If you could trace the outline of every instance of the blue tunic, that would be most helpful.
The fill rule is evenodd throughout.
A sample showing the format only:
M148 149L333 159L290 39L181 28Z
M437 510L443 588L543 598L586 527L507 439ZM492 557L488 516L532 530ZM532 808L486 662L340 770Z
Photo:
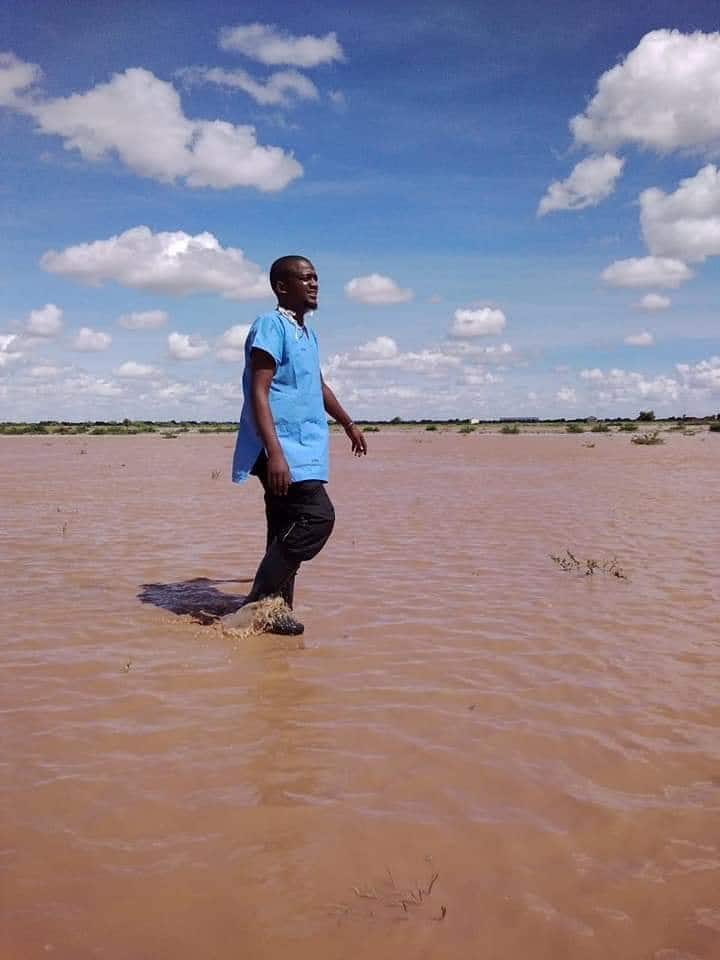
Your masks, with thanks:
M232 480L238 484L246 480L263 446L256 424L251 397L251 353L253 348L261 349L272 356L276 364L269 392L269 402L278 438L290 470L291 482L328 479L328 424L322 396L322 385L317 338L314 331L296 325L279 311L259 315L252 325L245 341L245 368L243 376L243 403L232 467Z

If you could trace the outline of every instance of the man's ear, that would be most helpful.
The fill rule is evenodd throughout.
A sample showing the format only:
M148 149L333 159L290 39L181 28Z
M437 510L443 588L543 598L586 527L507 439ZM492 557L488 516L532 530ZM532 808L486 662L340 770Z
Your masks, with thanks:
M285 280L281 279L276 281L274 291L276 295L281 294L287 293L287 284Z

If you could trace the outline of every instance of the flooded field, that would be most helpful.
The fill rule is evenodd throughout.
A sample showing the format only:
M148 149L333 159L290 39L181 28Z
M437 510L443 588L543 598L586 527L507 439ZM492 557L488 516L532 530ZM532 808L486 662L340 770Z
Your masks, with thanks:
M294 959L687 960L720 958L720 636L717 519L720 494L720 436L669 434L664 446L634 446L627 435L567 436L514 436L390 431L369 435L370 455L361 463L350 457L344 436L333 436L331 494L339 517L333 539L297 579L297 612L306 625L305 642L266 635L237 642L213 625L212 614L236 607L264 547L262 499L256 482L238 488L228 482L233 436L0 437L1 777L0 788L0 955L3 959L204 960Z

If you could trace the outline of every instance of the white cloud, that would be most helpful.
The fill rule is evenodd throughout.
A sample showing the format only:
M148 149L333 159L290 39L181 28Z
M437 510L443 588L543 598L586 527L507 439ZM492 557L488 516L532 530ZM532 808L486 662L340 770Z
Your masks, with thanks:
M402 288L392 279L376 273L351 279L345 286L345 293L348 298L360 302L373 305L392 304L409 301L414 295L412 289Z
M17 335L11 334L6 335L0 335L0 370L9 364L13 361L22 358L22 352L16 349L19 344L19 340Z
M78 351L85 352L99 352L105 350L110 346L112 339L111 335L101 331L95 331L88 327L81 327L73 341L73 348Z
M329 377L348 370L359 371L367 371L383 369L393 369L414 373L436 375L439 371L461 367L461 358L437 349L425 349L417 351L401 352L393 338L381 336L349 352L331 356L324 367Z
M584 113L573 118L570 123L576 142L588 145L595 150L612 149L623 143L633 143L662 152L685 148L706 151L717 150L720 145L720 112L717 108L720 98L720 33L701 33L684 34L676 30L661 29L647 33L622 62L603 74L598 81L596 93Z
M596 368L592 370L584 370L580 372L581 378L588 380L592 384L598 400L609 402L623 402L652 400L663 403L677 400L680 394L680 385L676 379L662 375L652 376L643 373L615 368L605 372Z
M650 256L641 258L632 258L616 261L606 268L601 275L603 280L611 286L635 288L652 286L668 288L676 288L694 275L684 262L671 258Z
M454 311L453 320L449 330L449 335L458 338L471 338L479 336L496 335L501 333L506 325L506 318L502 310L487 306L476 308L462 308Z
M644 331L637 334L630 334L624 338L624 343L628 345L637 346L648 346L654 344L654 337L649 331Z
M138 329L153 329L164 325L168 319L168 313L163 310L149 310L151 311L134 312L121 315L118 319L118 323L127 329L135 330Z
M123 393L123 388L112 380L84 374L75 377L67 378L62 385L64 389L76 394L87 394L98 397L114 397Z
M24 62L10 52L0 53L0 105L15 107L20 99L19 94L36 83L41 78L41 71L36 65Z
M252 299L268 296L270 292L269 282L258 266L244 257L243 251L237 248L222 248L214 235L206 232L192 236L182 231L153 233L147 226L138 226L108 239L73 246L59 252L53 250L44 254L40 262L44 269L92 285L100 285L108 279L128 287L178 295L202 292L217 292L230 299Z
M63 310L50 302L41 308L31 311L25 323L25 329L26 333L32 336L45 337L55 337L61 330L63 325L62 318Z
M97 161L113 153L136 174L165 182L184 180L188 186L222 189L243 186L270 192L283 189L304 171L296 159L278 147L258 145L253 126L236 125L220 120L193 120L184 115L179 95L173 86L143 68L131 68L86 92L53 99L43 99L35 89L21 97L11 93L25 76L39 77L39 68L16 60L12 63L0 64L0 91L5 90L5 105L33 116L41 133L61 136L67 150L77 149L86 160Z
M615 186L615 182L622 172L624 160L609 153L599 156L591 156L579 162L565 180L553 182L540 202L537 213L540 217L551 211L581 209L598 204L612 193Z
M701 361L694 365L686 364L677 364L676 368L685 383L689 388L702 392L708 391L714 395L720 395L720 356L713 356L706 360Z
M651 253L660 256L666 256L693 261L703 261L706 257L720 254L720 170L709 163L693 177L682 180L677 190L669 195L657 188L646 189L640 195L641 214L640 218L644 239Z
M564 403L573 404L577 403L577 397L575 388L566 386L562 386L558 391L556 395L556 399Z
M265 106L287 106L294 100L317 100L319 96L318 89L310 79L296 70L277 71L262 82L254 78L246 71L239 68L231 71L220 68L196 67L180 71L180 76L188 83L210 83L234 89L239 89L246 93L258 103Z
M394 358L398 356L400 352L396 341L392 338L388 336L379 336L356 349L361 357L369 359L378 359L385 360Z
M133 361L127 361L123 363L114 371L116 376L129 379L140 379L156 375L160 372L157 367L148 364L144 364Z
M254 23L224 28L220 32L220 47L225 50L238 52L249 58L270 66L286 64L292 66L308 68L344 59L344 54L334 32L322 36L307 35L295 36L272 25Z
M671 305L671 300L669 297L654 293L647 293L640 301L638 305L641 309L648 311L658 311L668 309Z
M344 111L347 105L347 101L344 93L340 90L332 90L328 92L328 97L335 108L340 111Z
M29 372L33 378L42 379L52 379L58 375L62 369L54 365L46 364L41 364L31 368Z
M206 340L198 335L192 334L183 334L176 332L172 332L168 337L168 348L170 353L175 359L182 360L194 360L199 358L206 354L210 348Z
M177 382L173 382L156 390L156 396L161 399L169 400L175 402L187 397L193 393L193 387L188 384Z
M221 360L231 362L243 362L245 357L244 347L246 338L251 325L238 324L231 327L222 334L218 339L216 343L216 351L217 357Z

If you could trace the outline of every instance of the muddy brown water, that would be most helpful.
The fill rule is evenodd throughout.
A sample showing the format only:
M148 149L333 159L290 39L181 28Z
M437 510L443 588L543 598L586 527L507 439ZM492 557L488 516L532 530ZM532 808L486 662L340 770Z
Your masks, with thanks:
M676 960L720 957L720 651L717 518L720 436L670 434L664 446L638 448L623 435L588 437L472 435L386 432L370 436L371 456L356 463L335 435L330 490L339 516L334 538L297 581L298 612L306 623L305 649L288 639L265 636L239 643L173 609L233 609L263 548L262 509L258 486L235 487L227 480L232 436L0 438L0 596L1 610L0 957L7 960L302 958L478 958ZM616 560L629 579L564 570L549 558L568 549L581 559Z

